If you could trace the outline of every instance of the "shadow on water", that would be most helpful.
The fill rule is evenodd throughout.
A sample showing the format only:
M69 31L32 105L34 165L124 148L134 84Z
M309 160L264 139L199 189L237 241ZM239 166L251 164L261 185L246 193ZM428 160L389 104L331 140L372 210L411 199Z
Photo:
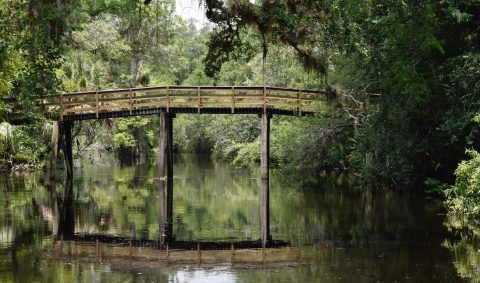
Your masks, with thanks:
M457 245L459 237L454 235L445 227L446 218L442 203L415 195L368 191L358 187L348 178L305 178L273 172L270 179L270 233L273 240L272 248L262 249L260 240L260 195L261 181L257 170L241 170L201 156L178 155L174 164L173 191L168 202L168 180L164 194L165 209L164 230L169 237L168 248L158 249L161 227L159 182L156 165L145 163L136 166L86 165L76 170L72 181L55 184L55 190L44 185L47 177L42 174L21 175L1 179L0 202L0 282L44 281L53 282L79 281L88 282L100 277L99 282L136 281L223 281L256 282L260 281L301 282L375 281L456 282L475 271L475 249Z

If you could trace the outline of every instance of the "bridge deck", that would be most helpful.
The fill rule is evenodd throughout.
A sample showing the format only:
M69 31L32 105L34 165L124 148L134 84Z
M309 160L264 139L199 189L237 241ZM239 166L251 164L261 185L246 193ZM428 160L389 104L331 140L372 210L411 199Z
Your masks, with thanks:
M295 115L302 116L310 114L318 108L326 95L326 91L259 86L160 86L155 87L109 90L62 94L41 99L41 103L51 115L67 121L83 120L158 114L159 112L176 113L223 114L258 114L265 112L280 115Z
M172 107L167 110L165 107L158 107L156 108L136 109L131 111L125 110L101 112L97 115L96 113L82 113L65 115L62 117L63 121L75 121L99 119L117 118L122 117L155 115L163 112L177 114L251 114L256 114L260 115L264 112L264 108L236 108L233 113L230 108L212 107L204 108L200 109L200 113L196 108L188 107ZM278 115L295 116L311 116L315 113L311 111L303 111L300 113L293 110L270 108L266 108L267 113Z

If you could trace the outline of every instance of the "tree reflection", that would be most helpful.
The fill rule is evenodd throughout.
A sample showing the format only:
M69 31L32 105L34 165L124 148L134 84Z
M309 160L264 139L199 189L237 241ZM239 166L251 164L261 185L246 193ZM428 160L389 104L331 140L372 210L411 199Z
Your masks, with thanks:
M478 222L468 221L460 215L450 214L446 217L445 225L459 237L455 240L446 240L444 244L454 255L454 265L459 275L463 278L469 279L472 282L480 282L480 226Z
M423 196L376 191L369 191L355 185L347 175L342 178L307 178L272 172L270 180L271 235L273 239L304 247L304 253L312 253L315 259L312 267L298 268L272 273L267 270L250 272L235 271L236 278L245 282L290 278L294 281L304 281L315 278L331 279L340 274L346 279L358 269L364 274L363 281L392 281L402 277L401 271L408 271L411 280L427 281L434 276L448 282L455 279L454 266L451 262L448 247L455 257L455 266L461 276L478 280L478 242L462 235L460 241L444 242L450 235L444 224L445 219L441 202L424 200ZM42 253L61 235L84 234L123 237L137 241L157 241L160 229L158 180L155 165L146 163L135 167L97 166L85 166L76 172L73 180L56 184L53 190L38 173L1 179L0 206L0 282L34 281L31 274L42 274L43 281L73 281L86 267L79 263L74 272L61 265L53 265L42 262ZM172 210L167 222L173 237L179 241L257 241L260 237L260 181L257 170L240 170L220 162L213 162L203 157L179 156L174 169ZM113 278L130 280L135 272L118 270L113 274L95 268L87 272L89 276L104 276L106 282ZM150 272L151 277L164 279L171 275ZM454 228L457 222L449 218L447 222Z

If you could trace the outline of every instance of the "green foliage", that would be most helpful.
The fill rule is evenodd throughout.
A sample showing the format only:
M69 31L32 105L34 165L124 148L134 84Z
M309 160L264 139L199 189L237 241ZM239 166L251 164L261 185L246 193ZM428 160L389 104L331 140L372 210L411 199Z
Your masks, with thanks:
M2 122L0 125L0 143L4 153L11 152L15 151L15 138L13 126L6 122Z
M480 222L476 219L468 218L464 215L456 213L449 213L445 222L445 226L456 235L456 240L445 240L443 245L451 251L454 257L454 265L458 273L461 277L473 282L478 282L480 279L480 271L478 267L480 263L480 253L478 252L480 248Z
M179 150L189 152L206 152L210 151L218 158L232 161L236 158L240 150L250 151L242 148L257 140L259 133L259 128L258 118L250 115L233 115L203 116L196 118L192 118L191 115L178 116L174 121L174 141Z
M262 1L258 2L244 1L232 1L227 4L219 0L203 1L206 9L206 16L217 25L215 32L210 36L209 49L205 62L205 68L207 75L214 76L220 71L221 65L237 54L249 54L254 46L243 40L241 34L252 27L261 39L261 51L264 57L267 53L269 41L275 41L293 47L297 57L307 69L317 71L325 75L327 69L326 48L330 46L330 38L322 36L328 31L328 25L334 22L333 16L329 19L328 10L320 4L313 1L293 3L286 1Z
M230 27L220 30L214 30L210 35L208 43L209 51L204 61L205 65L205 74L210 77L213 77L219 73L223 64L227 62L231 59L237 60L242 59L248 60L252 58L255 52L254 52L252 44L249 42L250 38L241 35L238 29L236 29L230 26Z
M450 137L450 144L463 143L468 146L475 146L479 144L477 137L479 136L480 124L475 121L478 117L478 112L480 108L480 85L477 83L480 79L480 51L476 51L460 55L450 59L445 66L445 71L449 72L445 80L450 85L447 89L448 101L449 108L446 113L441 129Z
M204 1L209 19L217 24L217 32L211 39L207 57L227 58L233 52L229 35L238 35L253 28L256 32L250 33L257 53L268 51L270 57L276 45L289 45L293 52L282 58L291 58L294 53L305 68L328 74L328 81L335 87L337 95L333 104L337 113L332 112L322 117L329 123L320 122L315 128L320 136L332 129L343 126L343 130L334 138L327 139L327 147L309 141L326 140L322 137L309 137L302 141L315 150L313 163L319 168L328 168L323 161L335 167L344 168L353 167L367 183L382 184L406 188L423 182L426 177L437 177L446 180L462 157L465 146L478 147L478 126L472 123L472 115L479 111L478 79L478 28L480 7L473 1L367 1L330 0L321 2L315 1L292 2L286 1L262 1L258 2L236 1L226 4L221 1ZM233 81L238 82L240 66L232 68L229 61L222 60L223 69L207 60L207 68L212 67L221 79L223 70L232 76ZM368 98L369 93L382 94L373 107ZM273 76L266 79L267 83L281 78L273 65ZM226 44L220 40L222 36L227 37Z
M212 146L212 142L209 137L206 133L206 127L212 118L204 115L194 118L191 117L191 115L178 115L174 120L173 127L174 125L173 133L174 143L176 148L183 152L202 152L202 153L211 151Z
M205 50L205 41L193 25L187 25L180 19L173 19L172 1L155 1L147 6L141 1L94 1L78 5L79 21L68 37L68 46L62 66L57 71L57 76L62 82L65 91L72 92L89 90L133 87L139 84L144 86L168 84L178 84L185 80L201 61L202 50ZM102 149L115 150L121 156L133 157L143 155L150 155L157 142L157 136L154 131L159 120L155 117L120 119L114 121L113 127L106 127L95 122L87 122L77 128L78 151L85 151L91 146L98 146Z
M61 62L61 55L64 46L62 38L70 22L72 26L75 21L71 16L74 5L69 1L57 1L53 6L50 1L12 0L14 1L3 1L0 7L0 95L2 99L0 103L0 122L7 121L1 125L6 130L8 123L16 126L9 126L12 130L10 142L4 138L1 143L1 169L13 169L27 166L41 166L46 156L47 144L43 131L45 122L44 115L37 102L38 97L55 94L60 91L60 86L55 73ZM3 97L8 99L3 101Z
M18 166L39 167L43 164L43 160L46 155L47 151L45 144L45 135L40 131L28 126L13 126L6 122L2 122L0 125L0 152L2 153L0 157L0 171L9 170Z
M26 14L20 12L20 1L15 1L8 4L9 5L4 4L0 6L0 94L4 94L9 92L12 90L15 79L18 78L21 69L25 63L22 59L20 50L18 48L20 43L19 38L14 35L19 32L20 26L20 19Z
M131 153L130 157L138 157L142 152L146 155L150 154L154 144L150 143L156 141L152 139L153 134L152 130L153 122L151 119L139 117L133 117L129 118L120 118L116 120L115 127L115 131L113 135L113 149L117 150L121 154Z
M467 153L470 157L470 159L461 162L455 172L456 179L455 184L452 188L446 191L446 194L448 199L446 203L451 210L456 213L459 213L468 217L476 218L480 217L480 154L474 150L468 150Z
M124 132L120 132L113 135L113 145L115 149L122 149L120 148L127 149L133 149L136 145L135 139L134 138L131 134Z

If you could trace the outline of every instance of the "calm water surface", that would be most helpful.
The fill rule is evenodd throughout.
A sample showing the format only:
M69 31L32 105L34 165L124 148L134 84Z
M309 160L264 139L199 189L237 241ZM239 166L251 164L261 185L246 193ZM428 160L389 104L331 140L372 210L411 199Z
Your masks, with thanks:
M176 265L163 268L151 268L135 264L120 264L106 260L92 262L71 258L53 259L52 255L60 233L66 229L74 230L77 235L102 235L128 238L145 241L156 241L159 236L159 198L156 166L147 163L137 166L120 167L106 160L104 164L85 164L76 168L71 199L72 208L67 212L62 210L68 203L64 182L58 182L55 190L49 190L46 176L42 173L14 175L0 179L0 282L295 282L461 282L469 277L472 282L479 282L479 246L471 241L463 242L459 236L452 233L441 202L393 192L373 193L353 185L348 179L316 178L308 179L272 172L270 182L271 235L273 239L287 242L291 248L310 257L304 264L230 266L223 264L217 266L199 267ZM173 222L173 233L177 241L210 241L229 242L258 240L260 236L260 183L258 170L240 170L204 156L181 155L176 157L174 169Z

